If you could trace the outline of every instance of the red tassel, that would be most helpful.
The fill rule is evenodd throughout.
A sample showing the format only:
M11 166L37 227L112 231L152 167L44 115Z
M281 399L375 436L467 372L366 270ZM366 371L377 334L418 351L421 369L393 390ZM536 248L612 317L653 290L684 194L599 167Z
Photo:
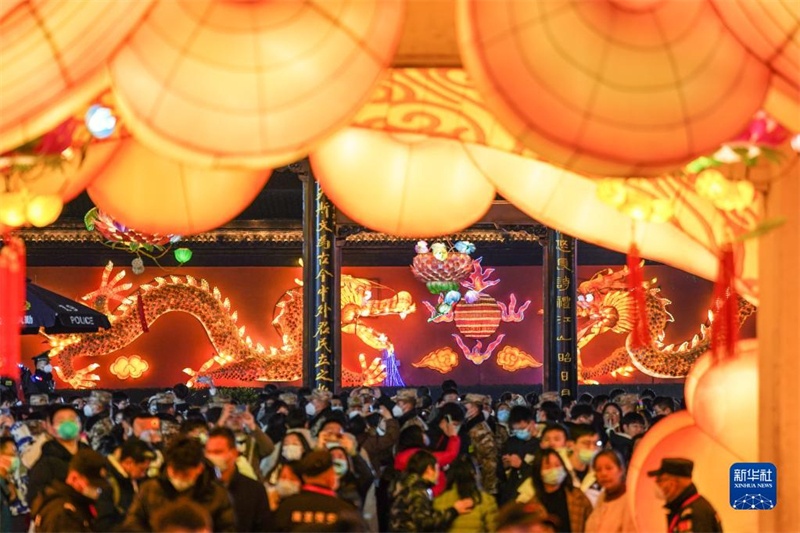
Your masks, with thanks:
M734 356L738 334L738 298L734 284L736 276L735 271L734 253L730 244L723 247L720 254L718 275L714 290L712 306L713 318L711 337L712 352L717 360Z
M0 376L9 377L18 382L21 345L21 325L24 319L26 299L26 274L25 249L24 242L20 239L7 234L3 237L4 245L0 252Z
M649 346L651 342L646 309L646 292L640 258L638 249L634 243L630 249L627 257L628 277L628 286L634 301L634 311L635 317L633 329L631 333L630 344L632 348L637 348Z
M146 318L145 311L143 303L142 294L141 288L139 288L137 298L137 310L141 326L144 333L148 333L149 329Z

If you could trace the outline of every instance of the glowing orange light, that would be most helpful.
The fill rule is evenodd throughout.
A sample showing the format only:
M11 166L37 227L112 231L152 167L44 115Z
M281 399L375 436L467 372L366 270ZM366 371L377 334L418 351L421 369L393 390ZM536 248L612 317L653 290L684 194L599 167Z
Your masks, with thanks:
M138 355L134 355L129 358L124 356L118 357L110 366L111 373L121 380L134 379L140 379L149 368L149 364Z

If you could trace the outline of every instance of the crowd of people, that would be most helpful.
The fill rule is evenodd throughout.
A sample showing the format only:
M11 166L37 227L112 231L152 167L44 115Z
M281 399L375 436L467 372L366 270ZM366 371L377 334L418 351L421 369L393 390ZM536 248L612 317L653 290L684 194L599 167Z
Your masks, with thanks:
M554 393L520 395L507 392L495 400L483 394L461 394L455 382L446 381L435 399L426 387L400 389L391 397L378 387L363 387L334 394L325 390L289 389L268 385L250 402L238 402L213 388L200 392L178 385L135 405L124 392L94 391L81 397L34 394L23 405L9 389L3 392L0 420L0 488L2 495L1 531L161 531L202 532L211 531L572 532L627 532L636 530L626 499L626 467L638 442L650 427L679 408L677 400L645 391L638 395L620 390L568 401ZM691 481L692 462L670 457L651 476L666 509L665 531L721 531L718 517Z

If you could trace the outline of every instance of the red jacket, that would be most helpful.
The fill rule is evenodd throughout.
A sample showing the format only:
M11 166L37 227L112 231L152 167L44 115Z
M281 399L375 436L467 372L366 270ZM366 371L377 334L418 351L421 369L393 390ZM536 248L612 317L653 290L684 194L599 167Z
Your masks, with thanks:
M455 460L459 453L460 447L460 436L454 436L449 438L445 450L438 452L435 451L431 452L434 456L439 466L439 474L437 482L432 490L434 497L440 495L446 488L446 477L443 467L448 465ZM395 458L394 467L396 471L401 472L405 470L411 457L419 450L424 448L411 448L398 453Z

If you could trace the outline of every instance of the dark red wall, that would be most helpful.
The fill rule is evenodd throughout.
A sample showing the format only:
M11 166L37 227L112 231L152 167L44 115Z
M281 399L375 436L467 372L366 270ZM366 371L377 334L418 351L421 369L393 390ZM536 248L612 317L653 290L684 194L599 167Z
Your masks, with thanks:
M407 267L382 267L378 268L345 268L344 273L370 279L395 290L405 290L411 293L417 305L417 312L401 320L397 315L365 320L366 324L386 334L395 345L401 374L407 385L437 385L448 376L463 384L532 384L542 382L542 368L526 369L511 374L496 365L496 355L505 344L517 347L542 361L542 267L498 267L494 275L502 281L485 291L499 301L507 303L513 291L520 305L526 300L533 300L522 323L501 323L495 335L483 340L484 347L501 333L506 336L492 357L479 366L460 355L458 366L446 376L429 369L415 368L411 365L433 350L447 346L460 353L452 334L458 332L454 323L428 323L429 314L422 304L422 300L436 301L423 284L415 279ZM181 370L185 367L197 368L212 354L212 348L201 325L189 314L172 313L159 319L148 332L120 352L100 357L87 357L78 363L81 368L95 361L102 365L96 372L101 378L100 387L164 387L187 379ZM285 291L295 286L294 279L302 276L301 268L269 267L184 267L168 273L150 265L144 274L135 277L129 270L126 280L141 284L162 275L191 275L218 287L224 297L228 297L239 316L238 324L246 326L247 334L265 346L279 346L280 340L271 323L274 305ZM662 266L647 266L644 273L647 278L657 277L662 288L662 295L673 302L669 308L677 320L667 328L667 343L690 340L705 320L713 284L680 271ZM102 268L65 267L61 268L29 268L29 276L41 285L75 299L96 289L102 276ZM109 367L120 355L129 357L137 354L148 361L150 369L141 379L120 381L110 373ZM625 342L622 336L609 333L592 342L583 353L584 364L593 365ZM365 353L369 359L381 355L351 335L343 335L343 358L345 367L356 371L358 353ZM23 357L30 357L47 348L39 336L23 337ZM637 372L627 378L607 378L601 382L659 382ZM579 267L579 279L587 279L603 267ZM754 320L742 332L743 337L755 336ZM393 291L385 289L375 298L391 297Z

